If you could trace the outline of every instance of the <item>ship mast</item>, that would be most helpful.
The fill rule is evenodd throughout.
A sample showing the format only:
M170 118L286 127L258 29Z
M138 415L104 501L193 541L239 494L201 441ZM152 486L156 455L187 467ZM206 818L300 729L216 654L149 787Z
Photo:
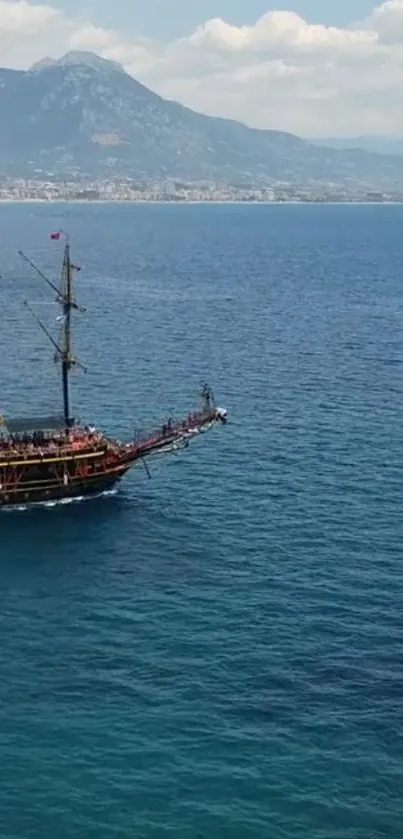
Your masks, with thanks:
M72 285L73 269L70 258L70 247L69 238L66 234L66 238L62 268L61 284L59 301L62 307L63 313L62 339L60 343L60 356L62 371L63 405L64 418L67 431L73 422L70 415L69 375L71 368L75 365L75 360L72 355L71 334L71 313L74 306L74 302L72 294Z

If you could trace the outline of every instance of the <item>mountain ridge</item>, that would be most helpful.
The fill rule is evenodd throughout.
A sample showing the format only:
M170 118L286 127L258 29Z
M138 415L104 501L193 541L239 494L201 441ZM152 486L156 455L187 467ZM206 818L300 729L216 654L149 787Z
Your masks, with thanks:
M318 146L327 146L325 147L341 150L346 150L357 149L377 154L399 156L403 154L403 137L398 135L361 135L353 137L342 137L308 138L308 142Z
M127 74L121 65L102 58L93 53L69 52L58 60L46 58L25 71L0 69L0 174L28 177L35 173L56 177L132 177L147 180L182 179L188 182L207 181L266 183L312 184L318 182L344 185L361 184L374 187L403 181L403 159L359 150L337 150L320 146L286 132L252 128L234 120L203 115L174 101L165 99Z

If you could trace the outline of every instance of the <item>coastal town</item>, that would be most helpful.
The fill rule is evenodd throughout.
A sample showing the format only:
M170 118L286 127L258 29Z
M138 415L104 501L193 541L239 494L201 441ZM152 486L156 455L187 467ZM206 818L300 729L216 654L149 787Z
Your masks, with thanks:
M297 185L287 183L257 184L233 184L205 182L186 183L173 180L157 182L138 181L128 178L119 180L113 179L88 180L79 177L70 180L48 179L39 176L33 179L0 177L0 201L7 202L16 201L66 202L71 201L100 202L150 202L217 203L285 203L289 202L304 203L399 203L403 201L403 186L399 188L375 191L360 185L343 186L332 184Z

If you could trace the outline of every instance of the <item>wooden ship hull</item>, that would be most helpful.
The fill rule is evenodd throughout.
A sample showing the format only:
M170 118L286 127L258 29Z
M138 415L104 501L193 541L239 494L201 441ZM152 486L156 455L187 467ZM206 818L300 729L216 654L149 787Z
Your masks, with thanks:
M58 457L44 456L40 452L27 455L26 459L4 460L0 463L0 505L17 505L67 499L99 494L111 490L130 468L131 464L126 462L112 465L108 462L108 456L104 453L92 452L70 457L62 456Z
M15 488L8 487L0 493L0 505L4 507L15 506L25 506L29 504L43 504L49 502L56 502L64 500L71 500L100 495L112 490L123 475L115 475L111 477L102 476L80 480L73 480L67 487L55 482L44 482L34 487L31 481L23 482Z
M0 507L58 501L102 494L113 489L136 463L141 462L150 476L148 461L152 456L185 448L203 432L218 424L226 424L227 412L216 407L212 391L204 384L201 395L203 401L199 410L178 421L170 419L158 429L140 438L126 443L113 440L94 428L78 426L70 412L69 373L74 366L83 367L72 354L71 335L71 316L73 310L80 310L73 296L73 273L79 269L71 263L68 236L61 231L50 237L58 240L63 233L66 239L62 269L61 285L59 289L20 251L22 257L56 293L56 301L62 308L60 341L56 341L27 305L56 351L55 360L61 363L62 381L63 413L56 417L1 419L0 438Z

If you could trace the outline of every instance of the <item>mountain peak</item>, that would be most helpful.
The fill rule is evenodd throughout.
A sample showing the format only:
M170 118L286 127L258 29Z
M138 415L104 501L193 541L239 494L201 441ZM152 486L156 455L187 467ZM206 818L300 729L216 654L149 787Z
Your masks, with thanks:
M114 69L124 72L122 66L117 62L105 59L94 53L87 51L70 51L58 59L46 58L36 63L31 67L31 71L36 72L59 66L63 67L68 66L84 66L103 71Z
M38 72L48 68L55 65L57 62L53 59L49 57L46 57L34 63L30 68L30 72Z

